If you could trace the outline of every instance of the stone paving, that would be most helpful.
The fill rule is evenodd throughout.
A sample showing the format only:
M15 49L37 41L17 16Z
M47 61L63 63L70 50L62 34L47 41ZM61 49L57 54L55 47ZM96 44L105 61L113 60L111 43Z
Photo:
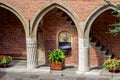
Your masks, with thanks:
M44 74L29 73L14 73L10 72L12 73L8 72L10 73L1 72L0 75L0 80L120 80L120 76L119 78L117 77L110 77L112 78L105 76L107 77L99 76L79 76L81 75L77 76L70 76L58 75Z
M32 69L27 69L26 66L26 61L18 61L20 60L16 61L18 60L14 61L6 68L0 68L0 80L120 80L120 73L111 73L102 68L98 69L100 68L95 68L91 69L91 71L85 73L81 73L77 74L76 75L77 67L70 66L66 66L66 68L65 69L61 71L57 71L51 70L50 71L49 66L40 66L40 68L31 70Z

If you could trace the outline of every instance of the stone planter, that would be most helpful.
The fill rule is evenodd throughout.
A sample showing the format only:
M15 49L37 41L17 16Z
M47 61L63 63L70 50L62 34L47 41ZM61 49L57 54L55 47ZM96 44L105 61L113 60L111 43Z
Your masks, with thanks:
M55 50L50 51L49 59L50 63L50 66L51 70L62 70L64 68L65 64L64 61L65 63L65 55L63 51L59 49L55 49Z
M107 70L114 73L117 72L119 72L120 70L120 66L117 66L113 68L106 68L106 70Z
M0 67L6 68L10 62L2 64L1 63Z
M120 58L116 58L110 59L110 58L106 60L105 60L103 64L103 67L107 70L114 73L117 72L119 72L120 70Z
M50 69L53 70L62 70L64 68L65 64L64 62L60 62L56 63L54 62L50 62Z

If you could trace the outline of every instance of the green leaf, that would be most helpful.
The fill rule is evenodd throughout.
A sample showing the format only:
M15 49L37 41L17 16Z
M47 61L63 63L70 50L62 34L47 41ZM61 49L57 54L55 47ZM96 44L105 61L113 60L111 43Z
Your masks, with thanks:
M7 58L3 58L0 62L0 64L4 64L9 62L12 61L12 57L8 56Z
M50 51L49 60L50 61L59 62L60 61L64 62L65 58L65 55L63 51L59 49L57 49Z

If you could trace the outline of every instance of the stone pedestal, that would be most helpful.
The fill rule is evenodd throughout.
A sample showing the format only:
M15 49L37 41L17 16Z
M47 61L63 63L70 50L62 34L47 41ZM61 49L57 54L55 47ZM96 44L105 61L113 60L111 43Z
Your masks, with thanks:
M27 69L32 69L36 68L38 64L37 57L37 41L33 39L29 38L26 39L27 51Z

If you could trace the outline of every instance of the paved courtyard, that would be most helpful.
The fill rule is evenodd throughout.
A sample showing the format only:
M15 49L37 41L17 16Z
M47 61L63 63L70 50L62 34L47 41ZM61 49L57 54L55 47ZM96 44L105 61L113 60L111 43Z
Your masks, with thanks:
M107 77L103 76L105 77L101 76L72 76L58 75L44 74L30 73L18 73L10 72L12 73L8 72L10 73L1 72L0 75L0 80L120 80L120 78L116 77L109 77L105 76Z
M46 66L40 66L39 68L35 69L27 69L26 66L26 61L24 60L14 60L16 61L12 61L12 63L6 68L0 68L0 80L120 80L120 73L111 73L102 68L92 68L89 72L76 74L77 69L77 65L76 67L70 66L66 66L66 68L65 69L61 71L57 71L51 70L50 69L48 65Z

